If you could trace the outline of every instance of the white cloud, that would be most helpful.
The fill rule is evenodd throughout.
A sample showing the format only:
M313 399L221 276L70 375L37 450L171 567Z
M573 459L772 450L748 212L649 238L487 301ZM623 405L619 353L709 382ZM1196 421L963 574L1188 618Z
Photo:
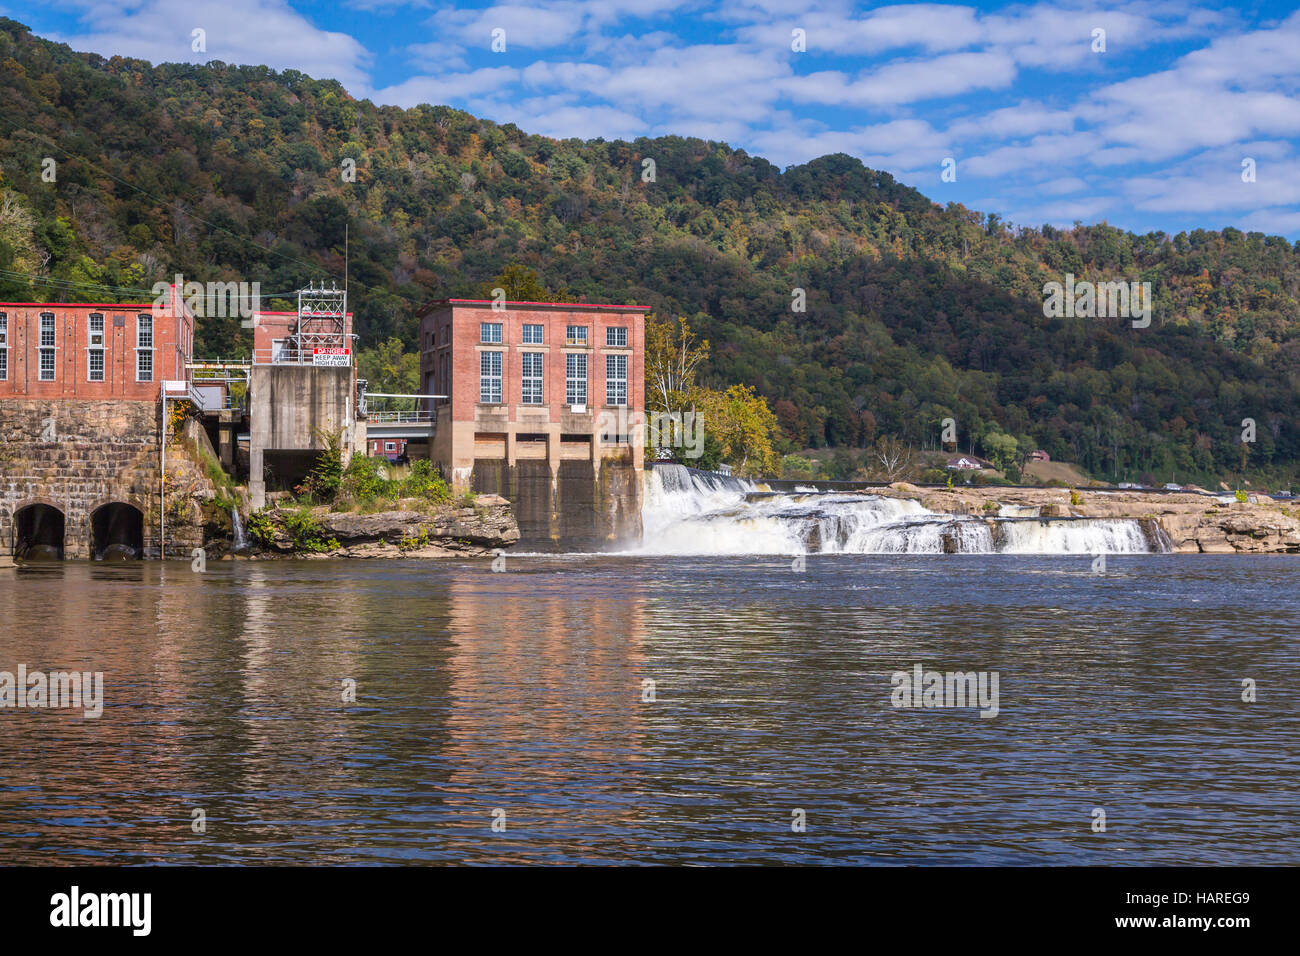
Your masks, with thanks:
M264 65L277 69L295 69L316 77L337 79L350 89L367 89L370 56L360 42L345 33L320 30L283 0L133 0L127 3L113 4L79 2L63 4L80 10L81 29L52 37L78 50L89 50L105 56L121 55L161 62L206 62L214 60L237 64ZM192 50L192 30L205 30L206 51Z

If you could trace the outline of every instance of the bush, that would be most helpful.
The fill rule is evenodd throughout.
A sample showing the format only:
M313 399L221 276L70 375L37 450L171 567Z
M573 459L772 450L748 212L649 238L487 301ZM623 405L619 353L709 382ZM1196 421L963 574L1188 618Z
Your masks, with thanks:
M919 478L919 482L923 484L948 484L952 474L946 469L942 468L929 468L922 472Z
M282 514L282 520L286 529L293 537L295 549L320 553L338 549L341 545L335 538L325 539L323 528L310 509L304 508L296 511L287 511Z

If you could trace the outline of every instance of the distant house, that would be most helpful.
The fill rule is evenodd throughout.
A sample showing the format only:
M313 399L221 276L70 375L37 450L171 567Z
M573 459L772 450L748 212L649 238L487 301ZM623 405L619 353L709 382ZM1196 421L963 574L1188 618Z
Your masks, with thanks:
M1050 455L1044 450L1039 449L1032 452L1029 457L1030 461L1035 462L1050 462Z
M984 467L978 460L963 456L949 460L945 466L951 470L978 470Z
M406 452L407 439L399 438L395 439L369 439L369 454L374 457L384 456L392 460L405 456Z

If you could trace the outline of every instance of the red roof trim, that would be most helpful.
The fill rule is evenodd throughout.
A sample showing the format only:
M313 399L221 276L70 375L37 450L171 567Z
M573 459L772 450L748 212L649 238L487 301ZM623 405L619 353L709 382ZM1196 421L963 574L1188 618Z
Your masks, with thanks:
M27 307L47 309L70 308L84 308L130 310L150 310L154 308L153 303L69 303L47 302L0 302L0 307Z
M584 303L507 301L503 304L508 307L536 307L566 310L591 310L650 311L652 307L626 304L606 304ZM478 300L449 298L431 302L425 308L430 308L445 305L494 305L496 300Z

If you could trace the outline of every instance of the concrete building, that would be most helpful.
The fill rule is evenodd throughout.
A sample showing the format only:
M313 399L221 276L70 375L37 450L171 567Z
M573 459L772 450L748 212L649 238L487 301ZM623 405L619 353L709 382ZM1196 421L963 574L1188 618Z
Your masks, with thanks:
M523 546L608 544L640 535L639 508L643 445L637 425L644 423L644 325L647 306L447 299L429 304L419 312L422 394L444 396L435 400L436 424L429 453L455 488L501 494L514 503Z
M248 377L249 467L249 495L254 508L265 506L267 490L291 490L307 476L325 445L325 435L339 438L345 467L353 452L366 449L365 425L359 420L351 313L346 310L344 294L313 291L300 293L300 312L261 312L254 318L254 351Z

